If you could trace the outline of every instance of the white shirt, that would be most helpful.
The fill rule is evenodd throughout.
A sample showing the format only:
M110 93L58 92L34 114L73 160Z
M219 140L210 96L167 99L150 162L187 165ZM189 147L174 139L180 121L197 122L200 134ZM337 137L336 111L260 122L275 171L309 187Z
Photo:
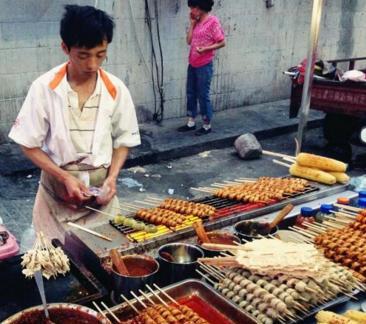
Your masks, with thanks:
M66 63L53 69L36 79L31 86L17 118L8 136L17 143L29 148L41 147L57 165L61 166L85 158L80 162L96 167L103 166L108 167L111 162L113 148L126 147L133 147L140 144L140 138L135 110L130 94L123 82L111 74L100 69L99 74L102 80L101 94L99 111L96 122L92 153L86 157L77 153L70 137L69 128L69 112L67 98L67 89L66 74Z

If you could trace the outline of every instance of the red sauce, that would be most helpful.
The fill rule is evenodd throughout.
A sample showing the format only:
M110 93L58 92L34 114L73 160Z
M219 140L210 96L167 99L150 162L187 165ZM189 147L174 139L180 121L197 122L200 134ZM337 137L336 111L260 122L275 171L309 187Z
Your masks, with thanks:
M218 244L231 245L235 245L234 240L235 242L235 236L231 235L227 233L207 233L211 243ZM219 251L221 249L214 249L210 248L209 250L217 250ZM238 239L237 242L240 242Z
M157 263L154 259L145 257L125 256L126 257L122 257L122 258L127 269L128 270L128 276L139 277L146 276L153 273L157 270Z
M195 295L179 298L178 301L181 305L186 305L207 321L212 324L235 324L203 300Z
M98 319L91 315L76 309L61 309L49 309L50 319L53 323L58 324L99 324L101 323ZM15 320L12 324L46 324L50 323L46 319L43 310L26 311L19 319Z

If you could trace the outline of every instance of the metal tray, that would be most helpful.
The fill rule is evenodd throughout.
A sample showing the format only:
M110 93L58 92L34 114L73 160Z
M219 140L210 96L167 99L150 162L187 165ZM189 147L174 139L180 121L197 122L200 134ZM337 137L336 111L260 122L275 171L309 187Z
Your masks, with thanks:
M229 320L236 324L255 324L256 321L231 302L227 300L219 294L210 286L198 280L193 279L189 279L166 287L164 289L171 297L177 300L185 297L194 296L198 297ZM125 303L114 306L111 310L122 320L130 318L132 316L132 312L129 306ZM135 300L131 300L131 303L140 309L139 303ZM150 292L148 295L153 296Z
M39 305L41 301L37 287L34 279L28 279L22 274L21 259L22 254L0 262L0 285L1 289L0 296L0 321L19 311L32 306ZM50 303L62 302L86 305L92 301L100 299L107 294L106 290L94 277L91 273L82 266L69 257L70 261L70 272L63 276L59 276L54 279L44 280L47 301ZM56 240L52 243L58 247L61 244Z

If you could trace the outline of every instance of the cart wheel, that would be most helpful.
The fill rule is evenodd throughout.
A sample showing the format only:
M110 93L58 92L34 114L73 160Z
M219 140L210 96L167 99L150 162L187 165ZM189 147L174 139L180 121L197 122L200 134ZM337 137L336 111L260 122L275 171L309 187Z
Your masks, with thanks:
M357 117L340 114L327 113L324 120L323 131L324 136L328 141L332 143L343 144L348 144L353 133L357 128L358 123L359 125L359 120Z

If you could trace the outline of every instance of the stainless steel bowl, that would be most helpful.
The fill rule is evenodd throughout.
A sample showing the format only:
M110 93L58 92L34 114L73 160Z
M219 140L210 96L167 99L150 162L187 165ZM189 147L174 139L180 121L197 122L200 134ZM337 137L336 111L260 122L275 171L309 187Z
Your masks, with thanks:
M100 323L102 324L106 324L109 322L95 311L87 307L79 305L67 303L48 303L48 309L50 313L50 319L52 322L52 315L53 311L63 310L71 312L78 312L75 314L83 314L93 319L89 321L90 324ZM31 316L32 313L39 313L43 315L43 308L42 304L37 306L31 307L17 313L13 315L1 323L4 324L11 324L19 322L23 316ZM86 324L88 323L86 320L85 322ZM39 324L43 324L40 321Z
M171 243L163 246L158 250L158 259L161 266L161 282L164 284L168 284L180 281L188 278L192 278L199 277L195 271L197 267L197 259L204 256L204 252L198 246L182 243Z
M156 281L158 270L159 272L159 263L152 257L144 255L127 255L122 257L122 258L131 275L122 275L119 273L112 267L111 275L112 283L112 288L114 292L115 299L118 301L120 300L120 294L122 294L129 298L132 297L129 291L138 291L138 289L144 289L145 284L151 284Z

